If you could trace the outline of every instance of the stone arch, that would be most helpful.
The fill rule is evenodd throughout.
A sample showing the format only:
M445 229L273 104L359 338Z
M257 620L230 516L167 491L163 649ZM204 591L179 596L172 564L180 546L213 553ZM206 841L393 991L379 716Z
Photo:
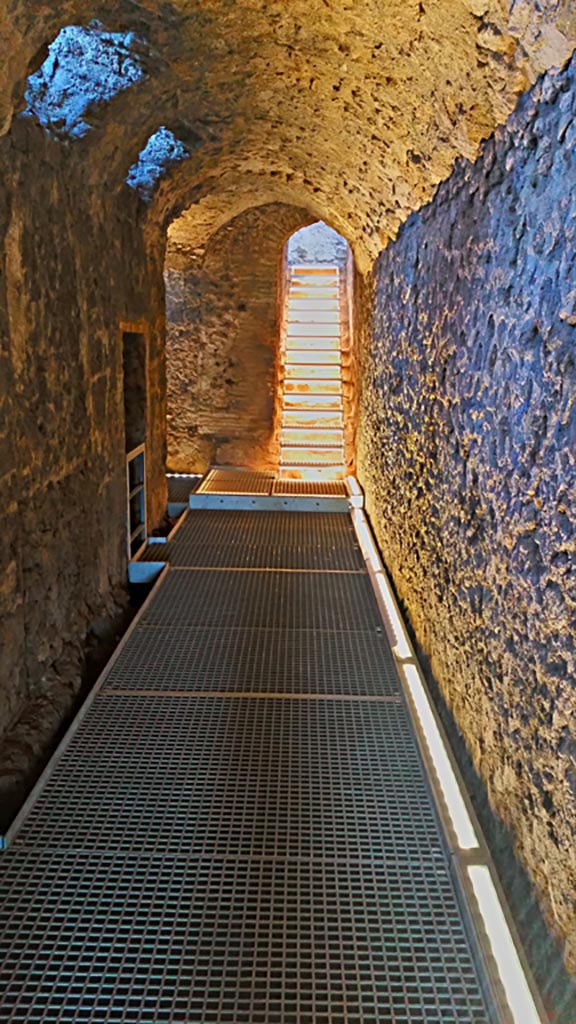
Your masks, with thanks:
M290 287L291 272L300 265L314 265L320 268L338 266L339 290L338 327L340 339L342 420L344 448L344 461L347 473L353 473L355 469L360 380L358 358L358 343L356 325L357 313L354 300L355 286L358 275L357 265L352 248L345 237L336 231L334 227L321 220L317 220L293 232L286 242L284 256L286 286ZM326 317L320 312L318 318L322 321ZM316 318L312 312L311 321Z
M322 19L310 8L280 5L271 18L269 4L227 11L224 39L220 5L214 0L191 13L177 0L156 7L153 2L119 3L72 0L12 22L8 10L0 18L0 38L11 58L2 69L3 123L6 127L23 94L30 61L37 62L40 49L66 25L86 25L96 17L111 31L137 32L150 43L149 80L140 93L137 118L126 103L111 101L100 142L91 153L95 177L107 180L118 159L124 173L116 175L118 187L151 132L176 117L189 122L207 155L223 168L230 159L232 173L274 164L279 176L287 173L312 182L336 210L346 211L347 232L374 258L412 209L428 199L459 153L473 158L480 142L512 109L518 92L544 68L568 57L575 34L556 4L545 5L520 24L494 0L481 8L471 0L456 5L445 0L432 10L409 6L399 14L366 0L338 11L322 7ZM147 134L142 131L142 120L148 120ZM429 53L438 55L431 68ZM242 150L242 163L232 160ZM292 170L285 169L289 154Z
M314 219L305 209L278 203L261 204L254 200L233 215L213 206L206 211L207 219L195 224L194 207L170 227L165 268L167 304L167 379L168 469L179 472L205 471L209 464L241 464L256 469L275 469L278 458L278 441L275 408L278 366L282 267L286 241L294 229Z

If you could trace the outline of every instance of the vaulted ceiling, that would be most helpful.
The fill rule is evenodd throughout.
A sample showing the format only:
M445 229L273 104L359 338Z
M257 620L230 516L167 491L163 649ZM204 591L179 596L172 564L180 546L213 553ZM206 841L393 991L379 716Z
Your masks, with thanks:
M542 70L562 63L576 46L576 14L570 0L316 0L49 0L5 2L0 13L0 128L8 132L12 117L24 109L28 77L45 62L48 47L65 25L86 25L97 18L108 31L135 33L143 50L144 77L89 110L89 133L65 143L84 164L87 184L122 189L129 169L153 132L166 125L187 148L190 157L173 165L160 182L148 206L148 216L167 224L193 202L196 228L210 231L249 206L277 200L301 206L327 221L351 241L360 265L367 266L410 212L429 199L458 156L474 157L481 141L505 120L521 94Z

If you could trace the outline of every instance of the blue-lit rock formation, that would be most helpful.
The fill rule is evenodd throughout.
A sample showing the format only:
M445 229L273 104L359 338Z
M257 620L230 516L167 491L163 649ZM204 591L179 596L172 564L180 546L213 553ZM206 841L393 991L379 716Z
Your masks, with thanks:
M118 33L106 31L98 21L86 26L68 26L63 28L50 47L48 56L38 71L30 77L25 97L27 105L25 114L35 116L42 126L52 133L75 139L81 138L89 132L90 124L86 114L145 77L142 61L145 44L133 33Z
M140 152L138 161L131 166L126 180L128 185L137 191L144 201L150 201L157 185L168 169L190 156L189 152L182 142L166 127L161 126L148 140L144 149Z
M485 145L476 163L460 161L431 204L413 215L379 259L374 274L373 340L365 353L358 472L364 486L368 511L415 633L465 740L475 767L488 782L491 805L515 837L516 849L538 885L543 904L568 937L568 953L576 966L576 865L562 854L573 847L576 816L576 736L575 732L576 606L576 399L576 58L561 72L548 75L520 102L514 116ZM545 973L542 953L535 951L534 960Z

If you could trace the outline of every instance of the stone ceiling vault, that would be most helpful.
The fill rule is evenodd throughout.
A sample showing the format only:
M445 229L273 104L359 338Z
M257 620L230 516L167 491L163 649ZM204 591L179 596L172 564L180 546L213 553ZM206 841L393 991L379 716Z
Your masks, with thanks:
M428 200L438 182L447 177L457 156L475 157L479 144L511 112L519 96L543 69L563 63L576 45L576 15L571 0L305 0L117 0L97 3L86 0L46 0L41 4L3 2L0 14L0 48L8 58L0 62L0 124L6 132L15 113L22 110L27 78L43 61L47 48L63 26L98 19L110 30L133 31L149 41L151 55L146 79L93 111L89 136L69 143L74 158L84 163L87 183L122 189L128 169L151 134L163 124L194 140L190 157L165 177L148 209L153 222L167 224L192 202L202 201L205 219L213 209L216 225L249 205L278 201L306 207L350 239L360 266L366 268L410 212Z

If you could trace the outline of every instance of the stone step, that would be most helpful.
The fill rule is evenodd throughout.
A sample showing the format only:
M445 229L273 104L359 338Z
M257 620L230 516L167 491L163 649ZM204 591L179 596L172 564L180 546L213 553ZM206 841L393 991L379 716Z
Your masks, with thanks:
M317 423L322 426L342 427L343 423L343 409L341 400L336 398L333 405L329 405L305 404L303 401L300 405L286 406L283 411L282 424L284 427L289 426L305 426L310 424L310 419L298 418L295 414L302 413L311 414ZM319 417L324 413L330 414L332 418L328 419L321 423Z
M302 266L300 267L291 267L289 275L290 281L307 280L311 280L320 283L327 282L339 284L341 275L340 274L338 268L319 268Z
M341 380L341 371L340 364L332 364L309 365L299 364L285 364L284 373L285 380L294 381L304 381L308 382L317 381L332 382Z
M304 274L308 274L320 276L328 274L329 275L339 275L339 266L331 264L299 263L297 264L292 264L290 268L291 274L295 275Z
M325 278L314 278L310 276L299 276L301 277L291 279L288 285L289 292L300 290L310 291L312 294L317 295L324 291L329 291L335 294L339 294L340 290L340 284L338 280Z
M328 429L324 430L310 427L295 428L285 427L281 433L281 443L283 447L289 446L294 447L306 447L310 446L334 449L343 447L343 429Z
M296 313L299 315L308 312L312 314L327 314L334 315L339 320L340 304L337 299L303 298L291 298L288 305L289 315Z
M316 311L312 310L294 310L290 309L287 324L289 328L292 325L306 325L311 328L319 326L331 325L336 326L338 335L340 332L340 317L338 309L333 311L325 310Z
M293 465L287 463L279 466L279 477L284 480L288 479L328 481L342 480L346 478L346 470L345 465L332 467Z
M309 410L340 410L342 406L341 396L337 395L331 395L311 394L301 395L285 394L284 399L284 408L285 412L296 409Z
M322 351L322 357L320 360L318 350L308 351L300 348L298 349L290 349L287 354L286 363L293 366L298 365L305 365L340 366L340 349Z
M335 301L339 300L339 289L328 286L320 286L314 287L310 285L301 284L291 286L289 292L289 302L293 299L308 300L312 300Z
M282 424L282 429L319 429L342 429L343 425L342 417L342 413L340 409L329 409L323 408L309 409L304 408L302 409L285 409L283 413Z
M294 335L290 333L286 338L286 350L289 351L295 349L314 351L318 351L320 355L324 351L339 351L341 346L340 343L340 338L336 337L321 336L313 337L301 335Z
M339 323L325 323L289 322L287 330L288 337L324 337L339 338L340 334Z
M320 448L309 447L304 449L287 446L282 446L280 464L284 465L288 463L292 465L315 466L336 466L343 465L344 461L344 457L343 448L335 448L331 450Z
M303 395L311 394L322 395L340 395L342 387L342 382L338 379L323 381L315 380L307 381L291 380L285 379L284 384L284 391L286 394Z

